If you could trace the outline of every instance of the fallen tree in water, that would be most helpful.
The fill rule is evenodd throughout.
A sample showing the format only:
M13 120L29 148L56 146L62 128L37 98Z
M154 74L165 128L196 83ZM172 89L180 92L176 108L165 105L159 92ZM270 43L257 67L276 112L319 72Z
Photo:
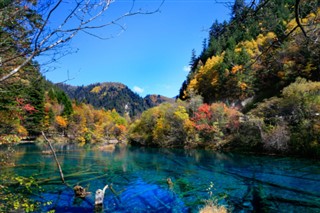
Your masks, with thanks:
M60 174L62 182L65 183L64 176L62 171L61 166L58 160L55 152L53 148L51 143L50 142L47 138L43 131L42 130L42 134L46 142L48 143L54 157L57 165L59 169Z
M42 130L42 134L46 142L48 143L53 156L54 156L55 160L59 170L60 176L62 183L68 185L66 186L70 187L69 184L67 184L64 178L64 175L60 164L55 151L51 143L48 139L43 131ZM98 209L102 209L105 192L105 191L109 188L107 184L103 189L98 189L95 194L95 208ZM78 197L84 199L89 195L91 194L91 192L87 192L87 190L83 187L78 184L77 185L73 187L74 192L76 197ZM110 188L113 193L114 193L114 191L111 186Z

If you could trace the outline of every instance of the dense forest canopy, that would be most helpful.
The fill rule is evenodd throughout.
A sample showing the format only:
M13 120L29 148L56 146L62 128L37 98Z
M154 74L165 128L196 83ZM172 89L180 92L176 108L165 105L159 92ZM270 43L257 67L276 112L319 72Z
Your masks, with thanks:
M202 52L198 57L192 51L191 70L181 89L179 97L184 100L195 94L203 95L205 103L210 103L220 100L231 103L237 103L251 97L258 101L266 97L270 97L279 93L282 88L295 81L296 77L303 77L310 80L319 81L319 32L319 1L311 1L279 0L252 1L247 5L243 0L236 0L233 6L230 22L219 23L215 21L211 26L209 36L204 43Z

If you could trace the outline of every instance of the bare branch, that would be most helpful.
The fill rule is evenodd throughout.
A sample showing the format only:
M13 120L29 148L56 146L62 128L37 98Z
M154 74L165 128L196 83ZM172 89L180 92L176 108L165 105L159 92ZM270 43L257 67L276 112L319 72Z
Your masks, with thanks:
M26 65L34 58L35 54L30 55L22 64L21 64L17 67L7 74L0 78L0 82L1 82L7 79L15 74L20 71L20 69Z
M17 73L25 66L37 56L42 55L50 50L56 49L57 51L61 53L61 48L76 36L79 32L83 32L91 36L101 39L108 39L114 36L110 36L106 38L97 34L97 30L108 27L113 25L119 27L121 33L125 30L124 24L120 24L120 21L130 16L143 15L149 15L159 12L165 0L162 0L158 7L151 11L143 11L140 9L134 12L135 4L135 0L132 0L132 4L128 11L110 21L102 21L107 18L105 15L111 4L115 2L111 0L81 0L66 2L62 0L56 1L47 1L44 3L40 1L35 5L30 5L31 10L44 19L41 22L37 23L39 25L34 25L28 20L21 20L21 23L19 27L24 27L28 34L22 35L14 35L15 31L8 32L8 39L11 39L10 36L15 36L16 41L25 40L30 42L27 48L24 47L19 49L15 54L9 55L2 59L1 64L6 67L7 71L10 67L14 67L12 70L0 77L0 82L4 81ZM2 54L6 54L7 50L16 48L17 43L12 43L1 40L1 44L5 44L1 51ZM66 14L62 19L61 23L55 26L55 14ZM15 19L18 12L14 12L7 17ZM66 5L70 5L69 12L65 13ZM11 4L22 4L21 1L15 1ZM0 24L5 22L0 20ZM17 63L16 67L12 66ZM4 18L7 22L7 18Z
M44 29L44 28L47 24L53 12L58 8L62 1L63 0L59 0L61 1L58 1L56 5L50 10L48 15L44 23L40 28L40 31L36 37L35 42L35 46L36 48L34 49L37 49L37 46L38 40Z
M300 28L305 37L308 38L308 37L303 27L300 22L299 15L299 8L300 0L296 0L295 3L295 19L299 28Z

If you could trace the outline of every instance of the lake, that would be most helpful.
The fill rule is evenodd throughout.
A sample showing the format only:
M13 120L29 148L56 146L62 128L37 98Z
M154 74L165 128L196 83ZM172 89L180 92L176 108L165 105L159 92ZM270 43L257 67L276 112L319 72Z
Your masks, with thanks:
M38 180L43 190L40 196L34 195L34 199L41 201L51 201L50 205L42 207L41 212L45 212L53 209L57 212L94 212L94 194L97 189L101 189L107 184L112 184L112 191L107 189L104 200L103 212L198 212L207 200L214 200L221 205L226 205L231 212L320 212L320 161L287 157L261 156L227 153L199 150L186 150L128 147L118 147L112 151L100 151L76 147L71 145L55 147L66 181L71 187L62 184L54 158L50 155L43 155L41 151L48 148L31 144L22 144L17 147L14 156L16 166L13 172L25 176L32 176ZM92 194L83 199L75 198L72 186L77 184L86 187ZM172 180L173 186L167 185L167 177Z

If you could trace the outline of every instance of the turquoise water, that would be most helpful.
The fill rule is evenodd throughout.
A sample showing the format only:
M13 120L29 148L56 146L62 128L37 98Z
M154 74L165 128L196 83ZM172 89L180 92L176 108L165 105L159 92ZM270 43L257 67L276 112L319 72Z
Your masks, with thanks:
M94 212L94 194L97 189L101 189L107 184L112 184L113 192L107 189L102 212L198 212L207 200L213 199L220 204L227 206L231 212L320 212L320 163L316 160L311 160L281 157L245 155L241 154L221 153L199 150L180 150L145 148L129 147L118 147L112 152L88 150L71 146L56 147L58 157L64 173L66 181L71 187L61 184L58 169L52 156L40 154L44 148L33 145L20 145L17 149L14 159L17 166L14 170L21 175L35 177L44 190L41 195L34 195L34 199L41 201L53 201L50 205L42 207L41 212L45 212L53 209L57 212ZM92 194L83 199L75 198L72 187L77 184L86 187ZM168 187L167 178L171 178L174 187Z

